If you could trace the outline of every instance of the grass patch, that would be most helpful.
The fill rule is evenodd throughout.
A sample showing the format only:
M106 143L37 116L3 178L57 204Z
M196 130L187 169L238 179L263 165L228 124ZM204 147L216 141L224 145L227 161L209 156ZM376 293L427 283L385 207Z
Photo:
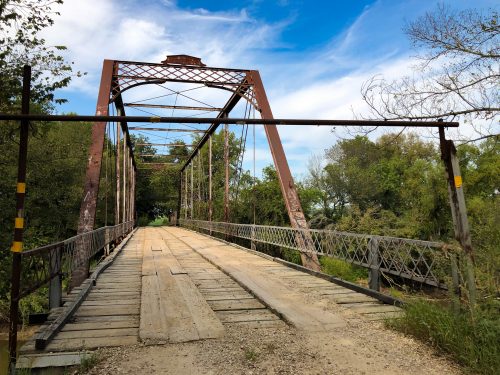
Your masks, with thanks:
M354 282L359 280L368 278L368 270L358 266L348 263L344 261L328 257L320 257L319 261L320 261L322 272L326 273L326 274L340 278L347 281Z
M387 324L394 329L413 336L427 343L440 350L449 353L459 363L480 374L491 374L498 373L500 366L500 317L498 313L499 304L477 309L473 315L470 311L453 312L451 308L445 307L427 301L417 300L405 306L405 313L403 317L389 320Z
M85 352L81 360L80 364L78 368L78 373L82 374L88 371L98 364L100 360L100 359L97 353L89 353Z
M167 225L169 224L169 220L168 217L159 217L154 220L149 222L148 225L149 226L160 226Z
M281 247L281 251L283 259L287 261L298 265L302 265L301 255L299 251L290 249L282 248Z
M245 351L245 356L246 360L253 362L255 362L259 356L259 353L255 350L251 348L247 348Z

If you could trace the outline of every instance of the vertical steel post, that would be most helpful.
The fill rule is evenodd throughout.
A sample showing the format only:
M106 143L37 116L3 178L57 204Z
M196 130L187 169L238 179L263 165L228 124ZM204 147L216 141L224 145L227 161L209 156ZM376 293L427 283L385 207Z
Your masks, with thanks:
M18 165L18 171L16 191L16 213L14 233L14 238L11 249L12 255L11 292L9 330L9 367L11 374L15 373L16 360L17 354L17 332L19 308L20 282L22 268L21 255L23 248L24 219L25 215L24 209L26 182L27 156L28 148L29 124L29 120L22 120L20 130ZM29 109L30 99L31 67L25 64L23 72L23 79L21 111L22 114L29 114Z
M225 123L224 130L224 159L225 173L224 206L224 222L229 222L229 125Z
M193 219L194 203L193 199L194 185L194 178L193 180L194 174L194 159L191 163L190 185L190 219Z
M78 225L78 234L84 233L92 230L95 222L96 210L100 179L100 175L106 126L106 122L95 122L92 127L92 138L89 153L82 203L80 209L80 213ZM98 100L96 108L96 115L108 115L108 110L112 79L114 65L114 61L110 60L104 60L99 91ZM78 243L74 257L76 264L81 264L81 266L76 267L73 271L70 283L70 289L78 286L88 277L89 265L86 259L86 245L83 241Z
M127 200L126 204L127 210L126 208L127 216L126 214L127 220L128 221L130 221L131 205L131 201L132 183L131 185L132 179L132 166L130 149L128 147L127 149L128 156L127 161L128 171L127 175L128 179L127 188L128 186L127 193Z
M208 221L210 222L212 221L213 213L212 189L212 137L210 134L209 141L208 162L208 169L209 167L208 174ZM212 234L210 230L210 235ZM210 227L211 229L211 224Z
M197 217L198 219L202 219L202 206L201 201L202 203L201 190L201 181L202 177L201 164L201 150L199 150L198 155L198 203L198 213Z
M119 122L116 125L116 156L115 165L116 163L116 190L115 221L115 225L118 225L120 222L121 212L120 214L121 196L121 180L120 169L121 161L120 163L121 147L121 140L120 142L121 134L121 128Z
M123 193L122 202L122 222L126 222L127 218L126 217L126 210L127 188L127 167L128 149L127 144L128 138L126 133L124 133L123 140L123 190L122 195Z
M132 158L131 159L131 169L132 175L131 188L132 186L131 193L131 203L130 216L130 220L133 221L134 219L134 213L135 191L135 171Z
M278 175L283 196L292 228L309 230L301 205L300 201L279 135L276 125L264 125L265 130L276 170ZM272 119L273 115L258 71L249 71L247 74L247 80L252 84L259 110L263 119ZM304 231L298 240L303 246L304 251L301 252L301 259L304 266L313 270L320 271L321 269L315 250L313 241L308 231Z
M133 167L133 183L132 202L132 206L131 221L132 219L134 226L135 224L135 218L136 214L135 210L136 190L136 177L137 171L134 165Z
M466 277L469 301L472 307L476 304L476 289L474 269L473 251L463 189L463 183L455 147L453 141L446 140L444 128L440 127L439 129L441 156L444 163L447 177L449 198L454 227L455 239L460 243L465 255L466 267Z
M180 171L179 176L178 189L177 208L175 224L175 226L180 226L180 222L179 221L181 216L182 204L182 197L183 177L183 173L184 172Z
M184 219L187 220L188 216L188 173L186 169L184 172L185 181L184 192L184 203L185 201L184 210Z

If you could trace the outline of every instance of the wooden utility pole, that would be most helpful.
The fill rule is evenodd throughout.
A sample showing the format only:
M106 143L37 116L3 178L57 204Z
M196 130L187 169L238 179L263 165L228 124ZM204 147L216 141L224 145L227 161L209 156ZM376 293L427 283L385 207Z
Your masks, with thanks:
M20 128L18 166L18 172L16 190L16 216L14 222L14 239L11 247L12 259L10 307L9 332L9 369L11 374L15 374L16 370L18 321L19 313L20 287L22 266L21 253L23 250L23 243L25 208L27 157L28 152L29 120L22 120ZM28 114L31 94L31 67L25 64L23 74L23 80L21 110L23 114Z
M455 147L452 140L446 140L444 128L440 127L439 130L440 139L441 157L445 165L448 184L448 190L451 210L454 227L455 239L460 243L464 253L466 265L466 278L469 300L471 307L475 305L477 298L474 270L473 251L464 194L463 189L463 182Z

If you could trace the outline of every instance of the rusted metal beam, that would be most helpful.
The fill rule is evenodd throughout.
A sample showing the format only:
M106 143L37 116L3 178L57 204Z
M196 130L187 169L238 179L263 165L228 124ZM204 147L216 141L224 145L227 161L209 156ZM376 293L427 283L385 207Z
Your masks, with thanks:
M224 129L224 164L225 168L224 199L224 222L229 222L229 131L228 124L225 124Z
M116 142L115 146L116 148L116 156L115 165L116 171L116 196L115 205L116 203L115 210L115 225L118 225L120 222L120 212L121 192L120 194L121 188L121 171L120 173L121 167L120 168L121 142L120 140L121 136L121 131L120 126L117 122L116 135Z
M135 146L156 146L175 147L192 147L196 145L194 144L174 143L136 143Z
M172 132L184 132L199 133L203 133L207 132L205 130L191 129L178 129L158 128L136 127L129 127L129 130L144 131L153 131Z
M127 177L128 179L127 163L129 155L128 154L128 149L126 139L127 141L127 134L124 135L123 150L123 180L122 203L122 221L124 224L127 220L127 203L126 205L127 195L128 184Z
M250 124L299 126L303 125L326 126L371 126L394 127L435 127L439 128L446 127L459 127L459 122L431 121L382 120L344 120L322 119L277 119L271 118L265 119L237 118L175 117L135 116L118 116L98 115L94 116L86 115L64 115L16 114L0 114L0 121L5 120L55 121L65 122L80 121L94 121L98 122L109 121L126 121L130 123L167 123L190 124L232 124L239 125ZM129 130L145 130L166 131L174 131L174 129L150 128L144 128L130 127ZM200 132L200 130L187 129L183 129L179 131L194 131Z
M212 136L209 137L208 156L208 169L209 167L208 174L208 221L212 221L213 212L212 191ZM211 235L211 230L210 233Z
M182 195L183 177L182 172L180 172L179 175L178 187L177 204L177 208L175 224L176 226L180 226L180 222L182 206Z
M182 159L177 155L167 154L137 154L137 156L150 157L169 157Z
M100 174L106 126L106 120L96 120L92 126L92 135L86 174L83 196L78 224L78 234L84 233L92 230L94 225L98 193L100 181ZM112 82L114 63L112 60L104 60L96 109L96 116L107 116L108 112L109 100ZM70 288L78 287L88 276L89 266L90 265L86 264L75 269L70 282ZM85 258L85 246L83 243L78 246L74 256L77 263L84 264L78 260Z
M157 104L137 103L124 103L124 106L133 107L154 108L163 109L186 110L204 111L208 112L211 111L218 112L222 110L222 108L210 107L204 107L188 106L166 105Z
M303 212L295 184L289 168L285 153L282 145L276 125L270 124L266 124L264 127L274 162L275 167L278 175L283 196L292 228L308 229L308 225ZM267 96L258 71L251 71L247 73L247 79L252 84L259 110L263 119L272 119L273 115L268 101ZM303 265L308 268L317 271L321 271L319 261L313 249L312 239L306 234L301 238L297 238L298 242L303 244L304 252L300 252Z
M179 165L179 163L163 162L144 162L140 164L144 165Z
M191 163L190 176L190 218L193 219L194 203L193 199L194 189L194 182L193 178L194 172L194 163L195 162Z

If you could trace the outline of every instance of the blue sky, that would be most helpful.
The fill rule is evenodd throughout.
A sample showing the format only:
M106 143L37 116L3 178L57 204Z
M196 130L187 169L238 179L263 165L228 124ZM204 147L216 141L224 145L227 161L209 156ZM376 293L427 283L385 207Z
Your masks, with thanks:
M52 28L45 31L47 42L54 45L65 44L68 48L67 58L75 63L75 69L87 72L85 78L75 78L70 86L60 92L59 96L70 99L58 112L94 113L101 67L103 58L159 62L168 54L188 54L200 57L207 65L256 69L261 73L275 117L288 118L320 118L351 119L356 114L367 113L360 96L360 86L377 73L389 78L397 78L409 73L414 60L411 46L401 31L405 23L435 8L438 2L433 0L321 1L290 0L168 1L110 0L88 1L66 0ZM347 136L342 130L334 132L327 128L281 128L280 132L293 174L304 178L311 155L321 153L340 137ZM262 130L261 126L256 130L257 170L273 162ZM469 7L484 8L498 6L491 0L456 0L445 2L457 10ZM200 99L207 100L223 98L200 93ZM251 168L251 155L246 156L245 167ZM129 111L130 115L142 113Z

